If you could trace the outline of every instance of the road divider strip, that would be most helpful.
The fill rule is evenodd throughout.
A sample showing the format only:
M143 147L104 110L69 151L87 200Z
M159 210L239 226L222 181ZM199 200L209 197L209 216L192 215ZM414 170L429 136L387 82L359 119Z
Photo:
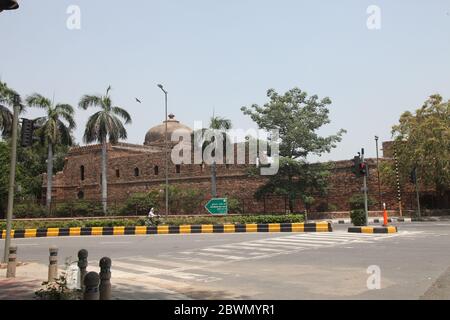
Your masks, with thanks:
M349 227L348 232L353 233L363 233L376 234L380 234L397 233L398 231L397 227L393 226L389 226L387 227Z
M89 227L57 228L14 230L11 231L11 238L27 238L50 237L87 236L111 236L134 235L169 234L215 233L255 233L278 232L332 232L332 227L330 222L318 222L316 223L282 223L260 224L229 224L207 225L187 225L173 226L169 225L151 226L135 226L125 227L121 226L111 227ZM1 239L6 238L6 230L2 230Z

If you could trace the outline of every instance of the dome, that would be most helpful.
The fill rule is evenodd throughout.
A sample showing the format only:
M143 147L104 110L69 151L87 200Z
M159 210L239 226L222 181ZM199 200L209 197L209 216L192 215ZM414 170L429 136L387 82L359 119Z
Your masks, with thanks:
M163 124L158 125L150 129L145 136L145 140L144 145L154 145L161 144L165 142L164 136L166 125L165 123L167 122L167 139L169 143L171 140L172 133L177 130L183 130L190 134L194 131L191 128L183 124L176 120L174 115L170 114L168 120L163 122Z

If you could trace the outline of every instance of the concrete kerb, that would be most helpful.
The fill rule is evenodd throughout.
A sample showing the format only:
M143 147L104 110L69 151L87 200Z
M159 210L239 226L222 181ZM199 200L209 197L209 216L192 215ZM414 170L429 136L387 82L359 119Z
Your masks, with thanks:
M273 232L333 232L332 227L330 222L316 222L312 223L282 223L260 224L240 224L198 225L186 225L174 226L170 225L150 226L110 227L85 227L63 228L30 229L20 230L11 230L11 238L60 237L77 236L109 236L132 235L180 234L205 233L239 233L252 232L256 233ZM6 238L6 231L2 230L1 239Z
M349 233L358 233L379 234L384 234L397 233L398 231L397 227L393 226L381 227L363 226L359 226L361 227L349 227L348 230Z

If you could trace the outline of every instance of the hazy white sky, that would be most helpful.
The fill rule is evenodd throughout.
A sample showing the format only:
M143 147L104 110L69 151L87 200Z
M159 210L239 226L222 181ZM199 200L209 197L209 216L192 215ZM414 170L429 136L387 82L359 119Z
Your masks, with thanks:
M110 0L20 0L21 10L0 13L0 78L24 95L37 92L75 106L84 93L103 93L111 83L114 102L128 109L134 119L128 128L130 143L143 143L146 130L164 120L164 96L156 85L161 82L169 92L169 111L190 127L197 120L207 122L214 109L216 114L231 119L235 127L246 129L256 125L239 111L241 106L267 102L266 91L271 87L281 93L295 86L320 97L329 96L333 102L331 109L332 123L321 131L325 135L344 127L348 132L337 148L321 159L350 159L363 146L369 156L375 156L374 135L379 135L381 140L389 140L391 127L405 110L416 110L429 95L437 92L450 99L450 1L438 0L421 1L406 0L386 1L345 0L341 1L257 0L124 1ZM367 7L375 4L381 8L381 30L367 29ZM69 30L66 26L69 5L78 5L81 10L81 30ZM77 110L77 142L81 141L86 120L90 112ZM30 118L41 114L41 110L32 110L26 115ZM142 100L142 104L135 103L135 96Z

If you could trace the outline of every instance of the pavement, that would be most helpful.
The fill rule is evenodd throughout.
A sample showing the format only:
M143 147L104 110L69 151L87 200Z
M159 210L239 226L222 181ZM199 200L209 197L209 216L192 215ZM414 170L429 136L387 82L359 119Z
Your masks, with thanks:
M121 236L13 239L13 243L18 246L18 260L27 263L17 268L17 280L4 280L5 270L0 270L0 299L31 299L30 292L47 278L48 248L52 245L58 246L60 269L65 270L64 260L76 261L77 251L83 248L89 251L89 271L99 271L98 262L105 255L112 259L113 299L324 299L390 299L450 299L450 255L448 248L450 237L450 221L416 222L393 224L399 227L399 232L394 234L352 234L347 232L348 226L335 225L333 233L270 233ZM373 289L373 282L372 270L380 270L379 288Z

